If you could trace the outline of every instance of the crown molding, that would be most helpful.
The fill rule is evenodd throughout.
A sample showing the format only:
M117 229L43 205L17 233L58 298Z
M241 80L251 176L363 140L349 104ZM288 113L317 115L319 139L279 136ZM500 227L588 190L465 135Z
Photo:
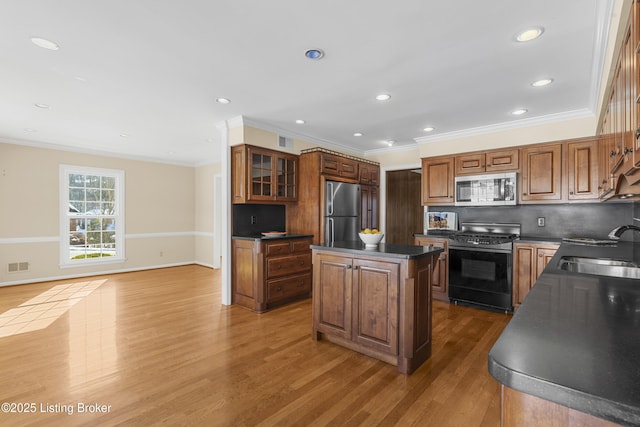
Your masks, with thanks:
M574 119L594 117L594 111L585 108L583 109L536 117L509 122L505 122L486 126L483 126L445 133L429 136L418 137L414 139L418 144L436 142L458 138L475 136L503 131L530 127L559 122Z
M302 133L293 131L251 118L243 117L243 124L275 133L281 136L302 140L317 144L324 148L346 152L346 154L350 154L358 156L364 156L364 152L349 146L337 143Z

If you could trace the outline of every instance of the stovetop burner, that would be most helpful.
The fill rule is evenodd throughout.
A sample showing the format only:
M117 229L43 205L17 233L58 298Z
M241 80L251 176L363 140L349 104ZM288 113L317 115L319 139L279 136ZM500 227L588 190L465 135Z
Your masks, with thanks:
M519 238L520 232L520 224L473 223L462 223L460 231L455 233L449 237L452 246L497 248L504 249L510 249L513 241Z

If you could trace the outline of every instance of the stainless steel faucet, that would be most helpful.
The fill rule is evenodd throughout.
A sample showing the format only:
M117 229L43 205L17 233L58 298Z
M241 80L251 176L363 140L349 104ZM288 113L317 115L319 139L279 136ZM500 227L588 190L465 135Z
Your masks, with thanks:
M611 239L615 240L619 240L621 235L626 231L629 230L634 230L640 232L640 227L633 225L624 225L614 229L609 233L608 238Z

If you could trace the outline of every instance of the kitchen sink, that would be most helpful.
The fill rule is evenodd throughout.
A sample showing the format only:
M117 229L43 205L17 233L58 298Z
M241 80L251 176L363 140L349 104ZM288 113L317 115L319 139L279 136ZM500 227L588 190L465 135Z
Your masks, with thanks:
M569 256L565 256L560 259L559 265L559 269L577 273L603 276L625 278L640 279L640 267L635 263L627 261L623 261L610 259Z

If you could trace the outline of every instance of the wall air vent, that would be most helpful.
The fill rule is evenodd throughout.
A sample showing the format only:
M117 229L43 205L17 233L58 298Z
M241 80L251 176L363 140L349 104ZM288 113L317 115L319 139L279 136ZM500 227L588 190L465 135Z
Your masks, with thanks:
M290 148L292 147L292 143L291 139L287 138L283 136L279 136L278 146L282 148Z
M8 266L8 272L12 273L13 272L29 271L29 263L27 262L15 262L13 263L9 263Z

